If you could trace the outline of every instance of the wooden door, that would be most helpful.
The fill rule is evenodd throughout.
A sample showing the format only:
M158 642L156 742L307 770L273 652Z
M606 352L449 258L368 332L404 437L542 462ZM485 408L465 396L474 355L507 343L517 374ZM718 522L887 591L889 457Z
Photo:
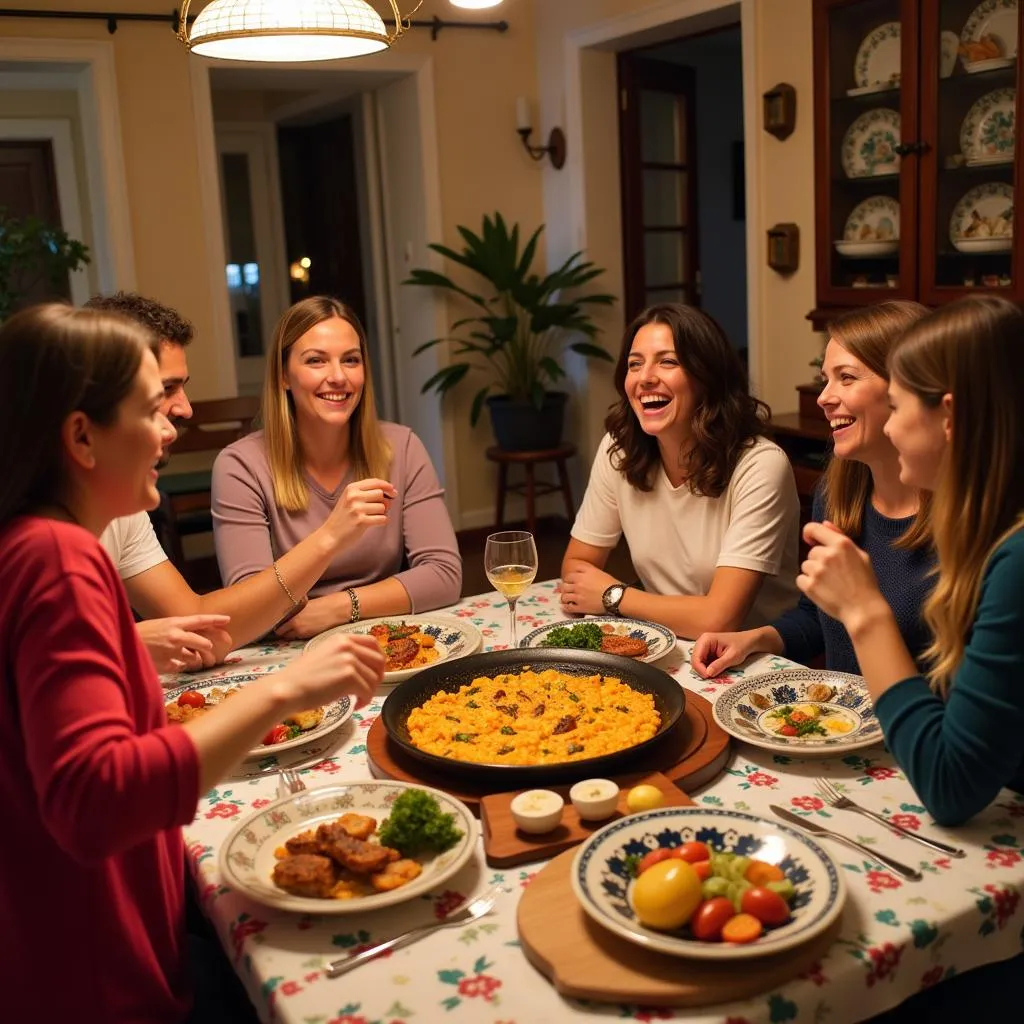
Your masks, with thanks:
M618 62L620 101L620 154L622 185L625 297L626 321L651 304L672 301L700 305L700 283L696 207L696 153L694 72L686 67L645 58L633 53L622 53Z

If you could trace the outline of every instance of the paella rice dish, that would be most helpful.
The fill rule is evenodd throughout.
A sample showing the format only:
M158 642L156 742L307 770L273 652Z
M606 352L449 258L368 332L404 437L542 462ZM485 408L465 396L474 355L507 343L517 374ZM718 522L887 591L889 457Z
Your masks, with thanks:
M529 765L562 763L608 754L635 746L655 736L662 722L652 694L639 692L616 678L596 675L585 677L566 674L553 669L536 672L527 668L519 673L477 678L455 692L438 692L408 714L407 726L411 743L423 752L455 760L488 764Z

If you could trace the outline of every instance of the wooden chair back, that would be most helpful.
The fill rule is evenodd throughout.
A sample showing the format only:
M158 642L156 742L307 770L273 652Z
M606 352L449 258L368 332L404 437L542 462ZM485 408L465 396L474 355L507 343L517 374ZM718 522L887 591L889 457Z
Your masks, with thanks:
M193 402L192 407L193 413L192 418L178 425L178 437L171 449L174 454L205 451L218 451L251 432L253 421L259 413L260 399L256 396L241 396Z

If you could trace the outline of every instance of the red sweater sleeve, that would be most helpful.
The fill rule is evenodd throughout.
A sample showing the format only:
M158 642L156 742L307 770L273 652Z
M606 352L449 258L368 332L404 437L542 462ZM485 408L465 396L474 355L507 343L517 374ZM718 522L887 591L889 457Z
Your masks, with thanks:
M96 861L132 847L156 833L192 821L198 801L199 776L196 749L184 729L166 724L156 672L135 632L128 607L111 567L100 564L98 555L34 587L19 603L21 613L12 637L13 674L29 769L44 825L69 856L84 862Z

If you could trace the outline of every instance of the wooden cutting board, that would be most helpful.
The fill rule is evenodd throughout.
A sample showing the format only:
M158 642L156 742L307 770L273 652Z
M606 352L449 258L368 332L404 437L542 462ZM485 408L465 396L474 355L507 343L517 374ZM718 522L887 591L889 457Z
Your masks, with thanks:
M555 858L530 881L519 902L517 922L522 948L528 960L551 981L562 996L604 1002L659 1006L704 1006L751 997L770 990L796 977L821 960L841 929L841 918L822 934L799 947L767 957L737 961L688 960L645 949L618 936L594 922L585 914L571 888L570 873L576 851L570 850Z
M665 806L692 806L694 801L660 772L613 776L620 788L618 808L612 816L598 822L582 821L569 799L570 785L549 787L565 799L562 820L558 827L549 833L534 835L519 831L511 812L512 799L522 790L486 795L480 800L480 815L487 863L492 867L505 868L532 861L548 859L579 844L599 829L629 812L626 803L627 791L634 786L644 784L652 785L662 792Z
M690 792L709 783L724 770L730 751L730 736L713 720L711 703L698 695L687 692L684 712L679 722L652 751L638 758L633 768L634 773L660 772L683 791ZM460 800L479 816L481 797L506 790L501 784L482 784L472 781L472 766L468 764L453 772L439 771L409 755L389 740L382 719L378 717L367 732L367 756L369 766L374 777L397 780L439 788Z

